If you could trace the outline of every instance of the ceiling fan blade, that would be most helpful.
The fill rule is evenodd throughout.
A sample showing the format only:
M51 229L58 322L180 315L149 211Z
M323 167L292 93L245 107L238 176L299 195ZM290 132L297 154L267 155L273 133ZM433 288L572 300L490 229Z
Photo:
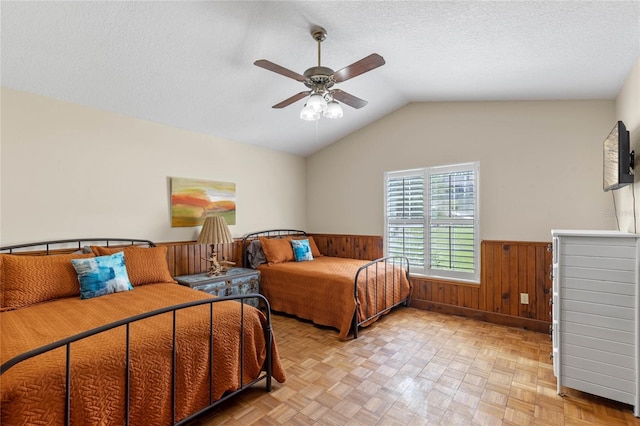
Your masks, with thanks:
M356 109L359 109L365 106L368 102L364 100L350 94L339 89L334 89L336 90L332 90L332 94L333 98L344 103L345 104L350 106Z
M384 58L378 54L374 53L334 73L334 79L336 83L339 83L379 67L385 64Z
M271 107L274 108L283 108L305 97L310 94L310 91L305 91L294 95L287 99Z
M268 70L296 80L302 82L306 81L305 77L300 74L283 67L267 60L262 59L254 62L254 65L261 67Z

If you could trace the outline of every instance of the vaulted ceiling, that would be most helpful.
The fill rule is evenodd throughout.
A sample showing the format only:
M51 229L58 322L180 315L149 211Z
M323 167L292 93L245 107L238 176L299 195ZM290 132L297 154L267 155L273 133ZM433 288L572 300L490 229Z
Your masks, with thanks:
M411 102L590 99L614 99L640 53L640 1L413 1L391 2L275 1L73 2L1 2L1 81L3 86L236 141L306 156ZM302 83L252 65L256 59L267 59L300 74L317 63L317 45L310 35L312 26L324 26L329 36L322 44L322 65L338 70L374 52L384 57L386 65L339 84L339 88L369 102L361 110L344 106L344 118L333 120L323 118L316 122L305 122L298 118L304 99L280 110L270 107L305 89Z

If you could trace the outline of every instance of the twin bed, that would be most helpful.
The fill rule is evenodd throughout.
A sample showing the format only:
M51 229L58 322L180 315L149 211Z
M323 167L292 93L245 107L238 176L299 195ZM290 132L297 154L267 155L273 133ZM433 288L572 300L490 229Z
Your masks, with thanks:
M272 309L312 321L313 323L338 329L340 339L346 339L350 333L357 339L359 327L369 325L398 305L408 304L411 292L408 259L401 256L389 256L371 261L324 256L320 252L313 238L301 230L275 229L246 234L242 241L243 261L244 266L258 269L261 274L260 291L269 301ZM308 240L313 260L300 260L284 251L287 241ZM278 251L269 247L274 241L279 242Z
M298 230L270 230L246 235L242 240L243 266L257 268L261 273L261 294L215 297L176 284L168 270L165 247L156 247L152 241L131 239L85 239L53 241L0 248L0 363L0 424L186 424L204 412L263 380L269 392L272 377L282 383L286 379L271 329L270 308L338 329L340 339L358 336L358 328L372 323L398 305L408 303L411 291L408 260L403 257L390 257L369 261L322 256L311 237ZM117 256L122 253L132 288L89 298L78 287L79 276L73 265L91 257ZM287 250L290 245L307 247L304 261L295 261ZM241 302L259 296L263 309L259 310ZM275 245L285 249L286 254L273 252Z
M265 313L241 302L247 295L216 298L176 284L169 273L166 258L166 247L155 247L151 241L126 240L130 246L107 251L123 251L127 270L133 289L85 299L80 298L80 289L71 260L91 258L94 253L83 253L88 242L103 241L108 245L121 245L125 240L74 240L78 253L62 254L53 247L69 246L70 240L32 245L4 247L0 255L1 305L0 390L1 424L120 424L155 425L182 424L259 381L265 381L267 392L271 387L271 376L283 383L285 376L272 335L268 302L264 298ZM39 251L17 254L21 249L39 249Z

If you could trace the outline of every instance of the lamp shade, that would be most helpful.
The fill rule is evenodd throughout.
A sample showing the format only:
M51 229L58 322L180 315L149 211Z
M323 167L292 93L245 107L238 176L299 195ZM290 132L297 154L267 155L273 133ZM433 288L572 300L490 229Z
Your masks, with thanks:
M233 241L230 231L226 222L222 216L207 216L197 240L197 244L219 244L232 243Z

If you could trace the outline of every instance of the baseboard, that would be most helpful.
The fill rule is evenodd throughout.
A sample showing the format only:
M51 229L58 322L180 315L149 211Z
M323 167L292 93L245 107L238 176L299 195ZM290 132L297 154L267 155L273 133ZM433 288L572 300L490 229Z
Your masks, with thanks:
M548 334L551 323L534 319L519 317L492 312L484 311L463 307L416 299L411 299L410 307L451 315L457 315L474 319L507 326L516 327Z

